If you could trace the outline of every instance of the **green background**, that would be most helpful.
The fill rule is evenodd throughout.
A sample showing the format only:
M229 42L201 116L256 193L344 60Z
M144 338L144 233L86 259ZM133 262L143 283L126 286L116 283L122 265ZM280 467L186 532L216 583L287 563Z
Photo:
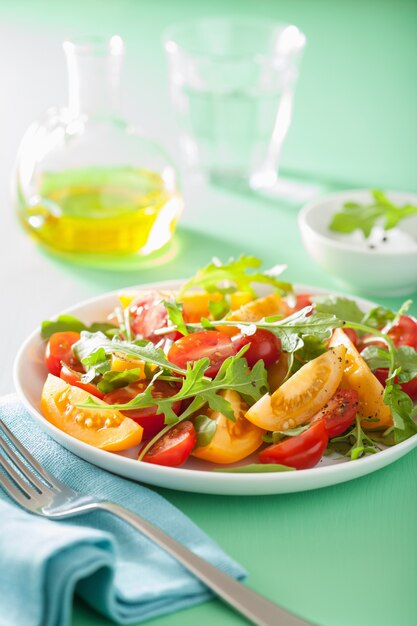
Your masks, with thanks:
M224 258L244 252L260 256L267 266L280 262L289 263L288 278L300 283L338 289L336 281L310 261L301 244L296 223L297 208L184 181L186 208L174 246L166 257L135 272L103 272L58 263L41 255L18 229L11 212L6 183L19 139L26 126L50 104L65 102L65 66L59 43L67 34L118 33L125 38L128 50L125 81L127 114L177 156L175 122L168 99L167 74L159 37L167 24L188 17L221 14L250 14L296 23L309 38L296 96L293 121L282 155L282 174L323 183L327 188L373 186L417 192L417 6L415 2L309 0L188 2L184 0L55 2L0 2L0 35L4 46L0 61L0 75L5 91L0 103L2 142L0 153L4 169L0 193L5 218L0 234L1 258L16 289L12 307L6 307L4 323L16 323L17 331L4 339L10 356L29 330L57 309L105 290L142 282L188 275L214 255ZM221 497L157 490L186 513L249 571L248 584L278 603L323 626L411 626L417 623L417 495L416 486L417 450L391 466L353 482L311 492L282 496L254 497ZM152 621L159 626L230 625L247 623L219 602L215 601ZM77 601L72 626L102 626L108 622ZM6 361L4 389L9 391L11 356ZM401 301L380 299L382 303L398 307ZM36 272L38 282L30 280L31 272ZM31 312L23 304L32 302Z

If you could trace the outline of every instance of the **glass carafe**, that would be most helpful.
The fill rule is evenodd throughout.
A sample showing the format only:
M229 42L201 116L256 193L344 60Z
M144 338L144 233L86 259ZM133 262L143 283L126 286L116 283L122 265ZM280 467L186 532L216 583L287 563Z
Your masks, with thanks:
M119 115L119 95L120 71L124 53L124 44L120 37L114 36L109 39L85 39L64 42L69 78L69 103L67 108L49 110L42 121L30 125L20 145L14 176L14 192L19 219L27 230L42 244L53 251L98 262L103 259L146 255L164 246L171 238L183 204L175 168L162 149L154 142L146 138L130 127Z

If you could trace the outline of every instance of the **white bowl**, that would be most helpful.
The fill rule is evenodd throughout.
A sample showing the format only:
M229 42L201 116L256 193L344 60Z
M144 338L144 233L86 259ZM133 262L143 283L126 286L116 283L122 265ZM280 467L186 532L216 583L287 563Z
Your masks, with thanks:
M318 199L305 205L299 215L298 222L304 246L314 260L337 279L344 287L367 294L385 296L401 296L417 291L417 216L407 217L397 227L402 233L396 233L411 241L399 242L395 248L383 249L383 244L375 248L358 232L353 236L346 236L331 232L328 227L333 214L341 209L345 201L351 201L368 205L372 200L370 190L354 190L332 194ZM403 192L387 192L388 197L396 204L417 204L417 195ZM394 231L387 231L388 239L395 236Z

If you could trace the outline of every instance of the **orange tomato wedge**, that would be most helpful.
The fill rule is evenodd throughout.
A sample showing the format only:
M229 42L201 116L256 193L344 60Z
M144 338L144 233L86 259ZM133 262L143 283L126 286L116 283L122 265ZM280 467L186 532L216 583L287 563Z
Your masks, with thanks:
M195 292L191 291L182 296L181 300L183 307L183 313L185 321L189 323L198 323L202 317L210 317L210 311L209 306L210 302L218 302L223 298L222 294L218 293ZM230 295L230 304L232 311L251 301L253 298L251 294L246 292L235 292Z
M290 314L290 310L286 302L277 293L272 293L267 296L257 299L242 305L226 317L227 321L255 322L265 317L276 315L282 315L284 318ZM230 335L238 334L239 330L237 327L226 326L220 326L216 328Z
M77 407L76 404L83 403L91 396L86 391L68 384L61 379L50 374L47 379L43 388L41 400L41 406L42 412L46 419L61 430L77 439L101 449L114 452L124 450L139 444L142 438L143 428L128 417L126 417L116 410L101 410L97 408L86 409ZM95 402L105 406L106 403L94 397Z
M219 394L232 405L233 410L236 421L232 421L218 411L208 410L207 415L216 422L216 431L214 436L210 443L206 446L195 448L191 454L198 458L220 464L227 464L236 462L247 457L259 448L262 443L262 437L265 431L246 420L245 415L248 407L239 394L233 390L219 391Z
M274 431L286 430L308 422L328 401L334 394L340 383L343 373L344 358L346 351L345 346L338 346L331 349L304 365L274 392L271 397L268 393L251 407L245 417L254 424L267 430Z
M345 365L341 383L341 387L357 391L359 399L359 413L364 418L370 418L377 421L361 421L361 427L367 429L385 429L392 425L392 417L389 407L384 403L383 398L384 389L382 385L372 372L365 361L361 356L356 348L344 331L338 327L334 332L329 345L335 347L343 345L346 349Z

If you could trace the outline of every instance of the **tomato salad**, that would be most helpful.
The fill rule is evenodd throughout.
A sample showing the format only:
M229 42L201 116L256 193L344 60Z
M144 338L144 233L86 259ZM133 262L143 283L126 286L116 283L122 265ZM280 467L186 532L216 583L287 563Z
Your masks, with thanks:
M207 462L207 468L246 472L300 470L315 467L326 454L354 460L398 443L417 433L415 401L417 397L417 320L406 314L411 302L406 302L398 313L379 306L365 313L354 301L344 297L295 294L291 285L279 279L284 265L262 273L258 259L243 256L223 264L216 260L202 269L176 293L151 290L131 291L120 294L120 303L105 322L88 326L68 314L42 324L42 334L46 342L45 361L49 374L43 389L41 404L45 418L67 433L98 448L115 452L137 447L139 461L174 467L183 466L191 456ZM270 293L259 298L254 287L262 282L270 286ZM235 466L249 457L257 462Z

